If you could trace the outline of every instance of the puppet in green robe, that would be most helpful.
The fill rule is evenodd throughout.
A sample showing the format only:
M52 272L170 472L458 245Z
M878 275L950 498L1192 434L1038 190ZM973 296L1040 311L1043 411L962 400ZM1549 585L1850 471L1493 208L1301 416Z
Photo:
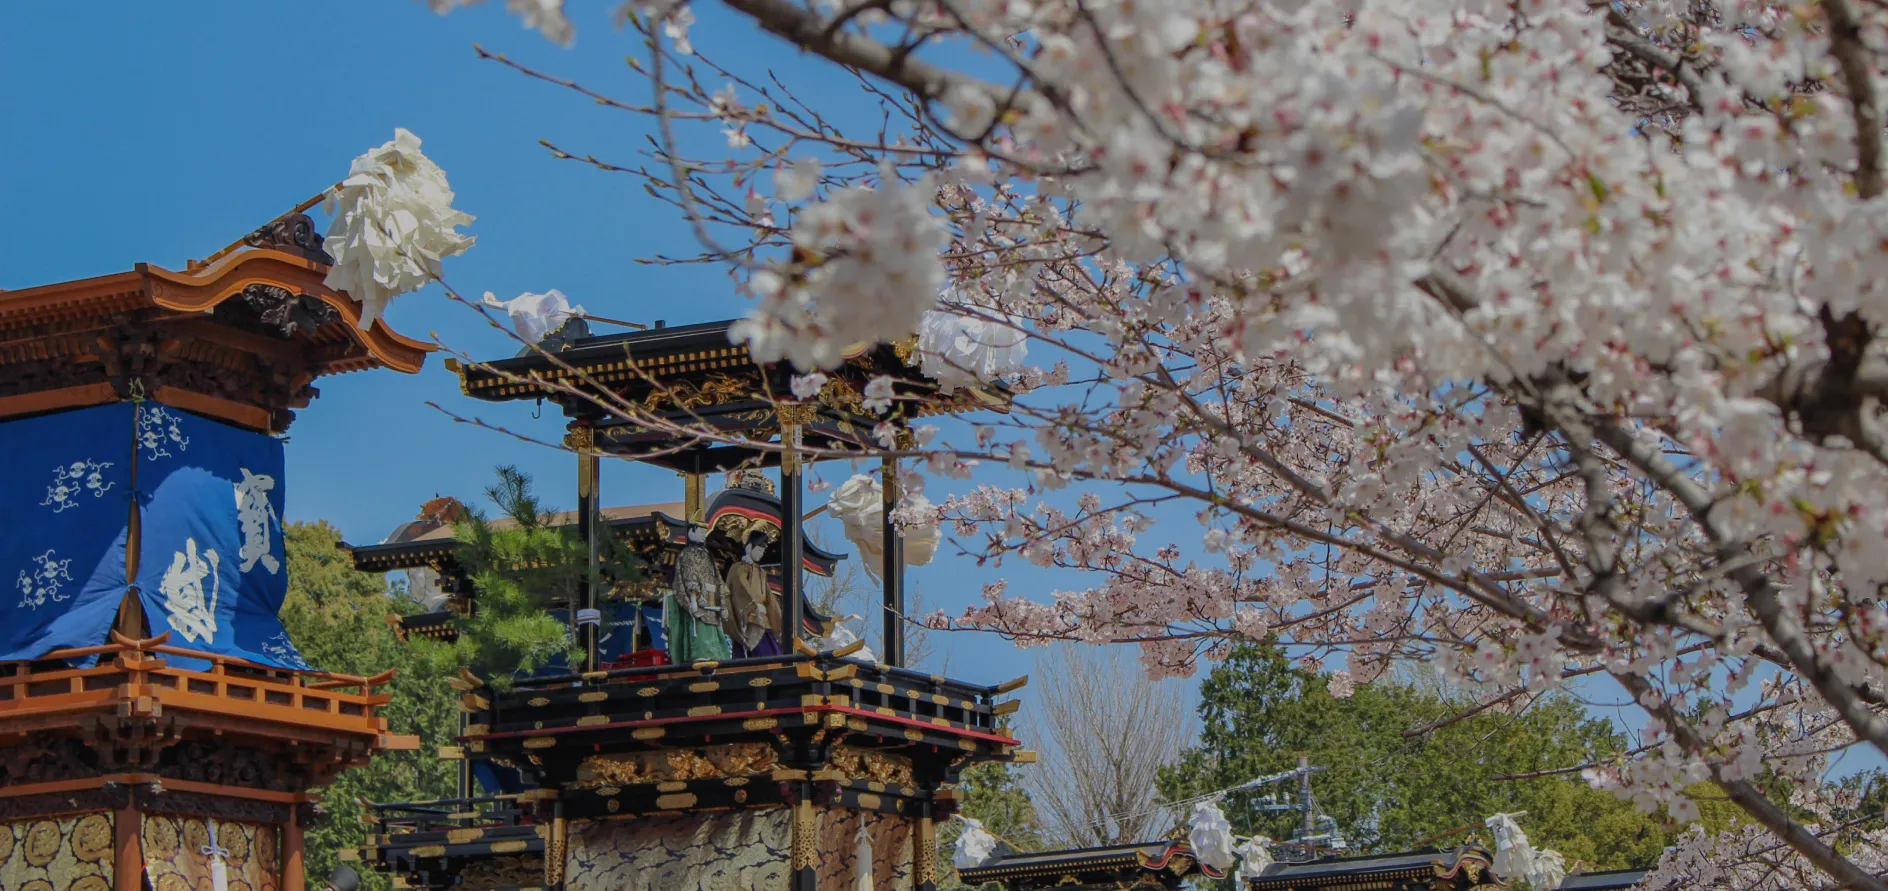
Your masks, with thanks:
M700 524L690 523L688 542L677 557L674 590L664 599L664 622L671 664L684 665L701 660L721 661L731 658L731 643L723 627L727 610L723 584L705 543L708 530Z

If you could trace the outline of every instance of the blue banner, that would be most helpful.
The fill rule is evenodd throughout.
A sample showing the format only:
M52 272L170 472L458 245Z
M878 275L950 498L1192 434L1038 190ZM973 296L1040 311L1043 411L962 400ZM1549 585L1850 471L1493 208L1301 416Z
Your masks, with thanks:
M154 635L171 631L170 644L297 670L309 668L288 638L277 616L287 590L287 570L282 528L284 464L283 443L268 434L252 432L146 401L137 405L136 488L141 508L141 537L136 584Z
M126 586L126 545L131 509L133 407L127 404L115 404L0 423L0 518L0 583L8 586L0 596L0 660L30 660L56 649L99 645L106 642Z

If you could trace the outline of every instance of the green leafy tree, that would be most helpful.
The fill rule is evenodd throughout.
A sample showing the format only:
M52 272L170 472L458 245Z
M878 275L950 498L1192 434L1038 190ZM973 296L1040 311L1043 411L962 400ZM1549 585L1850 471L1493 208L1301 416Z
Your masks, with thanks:
M1024 787L1018 768L1006 763L993 762L975 765L963 771L957 790L963 798L960 811L964 816L979 820L985 828L1004 842L1019 850L1032 851L1042 848L1044 834L1036 809ZM953 820L940 827L938 848L940 891L968 888L957 877L952 861L955 845L965 826L961 821Z
M474 588L472 613L460 621L460 636L450 648L452 659L501 690L509 687L515 674L533 672L562 656L568 664L579 664L582 655L575 649L567 618L549 612L553 606L574 602L584 577L588 546L577 533L576 523L553 524L554 514L534 494L530 478L511 465L496 469L497 482L484 493L501 510L501 519L494 521L473 510L454 526L460 544L456 556ZM642 561L612 536L600 536L599 560L604 584L631 582L641 577Z
M286 630L310 665L338 673L371 676L391 668L397 672L383 692L391 693L391 701L380 709L393 733L420 736L420 750L384 753L365 766L342 772L321 793L322 818L306 833L306 872L313 888L334 869L340 850L359 847L365 836L359 799L380 802L452 797L456 789L456 765L434 758L435 746L449 744L458 724L455 695L446 683L449 666L401 643L395 636L387 616L417 611L417 604L391 594L381 577L359 572L338 549L339 531L325 522L287 524L285 531L289 589L280 615ZM363 870L364 887L378 891L389 888L387 877Z
M1527 812L1523 825L1536 845L1562 852L1571 864L1593 869L1651 865L1673 837L1661 814L1647 815L1567 774L1534 775L1609 757L1625 743L1607 722L1591 718L1569 697L1547 696L1516 715L1485 711L1452 721L1466 709L1463 701L1392 680L1361 687L1347 699L1331 696L1324 678L1290 660L1276 646L1239 646L1202 684L1200 742L1162 775L1159 785L1166 800L1178 800L1295 768L1300 757L1325 770L1314 775L1313 788L1320 808L1335 819L1355 849L1372 853L1406 850L1462 827L1477 827L1433 842L1447 845L1473 838L1492 843L1479 823L1494 812ZM1260 793L1238 793L1221 804L1237 832L1285 839L1291 836L1297 816L1259 811Z

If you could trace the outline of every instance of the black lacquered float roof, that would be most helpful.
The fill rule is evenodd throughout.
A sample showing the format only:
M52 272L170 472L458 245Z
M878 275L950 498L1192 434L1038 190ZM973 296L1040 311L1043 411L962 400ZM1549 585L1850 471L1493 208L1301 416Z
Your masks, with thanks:
M958 870L959 879L970 885L999 881L1009 887L1035 887L1045 882L1055 885L1073 884L1119 886L1144 886L1146 874L1163 873L1168 886L1175 887L1187 876L1200 875L1216 878L1224 874L1198 863L1189 844L1183 841L1167 840L1043 852L1024 853L1007 850L984 866Z
M736 319L580 338L558 346L552 354L535 350L524 355L456 367L467 395L490 401L548 398L557 392L546 383L587 381L643 402L656 388L654 382L722 380L744 383L748 397L788 399L788 383L795 372L786 362L763 365L754 362L747 346L733 342L729 334ZM901 348L881 345L855 350L832 375L863 378L885 374L919 385L926 380L900 356Z
M1566 876L1560 887L1561 891L1622 891L1638 885L1650 871L1643 869L1627 869L1579 874Z
M1449 849L1425 849L1398 854L1329 858L1300 863L1276 863L1268 867L1261 878L1251 881L1247 886L1248 891L1308 891L1327 888L1467 888L1475 886L1491 874L1492 854L1478 844Z

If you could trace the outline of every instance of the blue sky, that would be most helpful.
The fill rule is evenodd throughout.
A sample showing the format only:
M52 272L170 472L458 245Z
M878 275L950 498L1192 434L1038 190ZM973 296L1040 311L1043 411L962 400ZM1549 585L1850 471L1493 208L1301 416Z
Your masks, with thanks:
M600 315L679 324L737 316L746 307L721 269L640 265L636 257L690 252L696 245L676 211L647 197L636 180L549 158L538 139L632 165L650 130L647 119L605 109L476 57L473 43L629 101L645 101L648 85L623 63L636 41L609 23L605 4L573 4L579 35L566 51L521 28L496 1L438 17L421 2L205 4L186 16L165 5L30 3L0 7L0 80L15 87L0 108L0 209L0 288L16 288L125 270L142 261L176 269L215 250L343 177L351 158L407 127L448 173L460 208L474 215L478 244L446 265L446 279L463 294L561 290ZM436 356L420 374L360 373L318 381L321 395L289 430L288 518L329 520L353 543L374 543L436 493L475 498L498 464L517 464L533 474L553 505L574 503L574 463L568 456L453 422L428 401L551 441L562 436L557 412L469 401ZM396 300L386 315L394 329L484 358L513 353L516 345L433 288ZM707 7L698 34L716 33L717 59L752 59L825 97L852 93L851 81L746 27L723 29ZM931 668L990 684L1029 672L1034 656L987 634L937 635ZM945 555L911 574L930 607L960 611L997 572ZM604 497L611 505L680 500L681 484L672 472L610 461L604 468ZM1048 595L1050 573L1010 564L1011 590ZM832 466L826 479L837 484L850 471Z

